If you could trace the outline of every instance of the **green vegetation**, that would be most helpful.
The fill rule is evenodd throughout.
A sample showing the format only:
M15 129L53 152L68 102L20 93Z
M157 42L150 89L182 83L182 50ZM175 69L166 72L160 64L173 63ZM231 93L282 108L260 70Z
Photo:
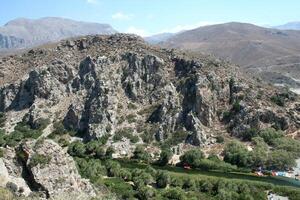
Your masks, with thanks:
M1 147L0 149L0 157L1 159L4 155L4 151Z
M229 163L233 165L237 165L238 167L254 169L258 167L262 167L266 169L273 170L286 170L291 168L295 166L295 159L300 156L300 142L296 140L290 138L282 137L281 132L277 132L271 129L267 129L259 133L265 138L257 137L252 138L252 142L254 145L253 151L248 151L246 147L241 143L237 141L232 141L228 143L225 147L224 152L224 161ZM267 143L271 144L271 149L269 148Z
M295 95L292 93L288 91L285 91L287 92L283 92L278 94L273 95L270 99L270 100L279 106L283 106L281 107L285 106L286 102L289 101L294 101L295 99Z
M148 162L146 163L150 162L150 155L146 152L144 147L140 145L136 146L136 150L135 148L133 159L136 159L141 161Z
M0 128L4 126L5 125L6 117L4 113L0 112Z
M83 177L88 178L96 185L104 185L114 192L121 199L156 199L160 200L171 199L182 199L186 200L191 199L215 200L224 199L232 200L249 199L266 199L266 191L270 190L288 197L292 200L296 200L300 194L299 190L290 187L276 186L270 183L261 181L268 178L253 177L255 181L251 181L250 176L244 178L248 180L232 178L240 175L228 175L229 179L216 176L210 176L202 175L200 171L192 170L186 171L180 168L162 167L169 171L157 170L145 164L136 164L132 162L127 164L120 162L110 160L104 161L102 160L76 158L76 160L79 170ZM209 160L217 159L216 156L210 156ZM108 175L107 179L102 177ZM219 172L219 175L226 175ZM90 170L86 170L89 166ZM90 171L96 169L98 170L92 171Z
M134 114L130 114L126 116L126 118L129 124L130 123L131 125L131 123L135 123L136 121L136 117L138 117Z
M132 143L137 143L139 141L139 137L135 135L133 135L133 131L135 131L131 128L122 128L124 129L117 130L113 137L113 140L114 142L119 141L124 137L124 138L128 138Z
M160 152L160 157L158 161L158 164L162 166L163 166L167 165L169 161L173 155L173 154L170 149L162 149L161 154Z
M172 133L168 139L164 141L162 145L166 147L168 147L176 145L185 141L185 140L189 134L190 133L184 130L178 130L173 133Z
M42 131L40 130L35 130L31 129L28 125L22 122L17 124L13 132L8 135L5 134L4 131L0 130L0 146L4 146L7 145L11 147L14 147L22 141L29 138L36 139L42 134Z
M33 167L38 165L39 164L42 168L49 164L50 160L51 162L51 157L47 155L35 154L31 157L30 161L30 165Z
M0 199L3 200L13 200L14 198L13 194L7 189L0 187Z

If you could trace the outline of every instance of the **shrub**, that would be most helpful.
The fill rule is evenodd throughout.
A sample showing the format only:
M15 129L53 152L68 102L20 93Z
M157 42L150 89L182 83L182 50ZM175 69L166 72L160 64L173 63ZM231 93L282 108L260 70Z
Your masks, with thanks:
M201 160L202 159L204 158L204 154L201 150L197 149L193 149L193 150L188 151L183 154L185 155L180 156L180 160L182 164L188 164L192 166L193 167L197 167L199 164Z
M85 157L86 150L85 146L82 142L78 141L74 141L76 142L71 143L68 148L68 152L71 156L84 157Z
M287 151L283 150L279 149L281 150L277 150L273 151L270 153L268 161L267 160L268 169L285 170L287 170L291 168L296 166L296 163L295 158L293 154Z
M121 167L119 163L111 160L107 160L109 161L106 161L105 166L107 171L107 175L111 177L118 176L120 171Z
M38 154L37 153L33 155L30 159L30 166L33 167L37 166L39 163L41 168L42 166L42 168L46 166L51 161L51 157L47 155L44 155Z
M281 107L285 106L285 98L283 96L277 95L275 95L270 98L272 102L273 102L279 106L283 106Z
M167 165L170 159L172 158L173 154L170 149L163 149L160 154L160 159L159 157L158 164L162 166L163 166Z
M5 125L6 117L4 113L0 112L0 127L3 127Z
M1 159L4 155L4 151L1 147L0 149L0 157Z
M168 173L164 171L159 171L156 178L156 184L158 188L164 188L168 186L166 185L168 185L170 181L170 177Z
M112 158L112 154L116 153L115 152L115 149L111 146L107 148L106 151L106 155L105 153L106 158Z
M134 123L136 122L136 115L134 114L130 114L126 116L128 123L131 123L129 124Z
M180 188L170 188L166 190L165 190L162 195L165 198L171 200L183 200L187 199L185 197L184 191Z
M224 137L219 135L219 136L216 137L216 142L219 143L223 143L224 141Z
M137 146L136 147L136 148L133 154L134 154L133 157L135 159L142 161L149 162L151 157L150 156L146 151L145 153L145 148L143 146L139 145Z
M282 131L276 131L275 129L271 128L266 128L268 129L263 129L263 130L259 132L259 136L262 137L267 144L271 145L274 139L283 137L284 135Z
M249 156L248 150L246 148L243 144L237 141L232 141L226 145L224 151L224 161L229 163L233 165L237 165L239 167L246 167L248 166Z

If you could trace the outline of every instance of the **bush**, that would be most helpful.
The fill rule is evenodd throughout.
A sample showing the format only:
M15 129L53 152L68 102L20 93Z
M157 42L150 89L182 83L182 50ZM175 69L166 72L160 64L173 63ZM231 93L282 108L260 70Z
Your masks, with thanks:
M167 165L170 159L172 158L173 154L170 149L163 149L160 154L160 159L159 157L158 164L162 166L163 166Z
M4 155L4 151L1 147L0 149L0 157L1 159Z
M0 112L0 127L3 127L5 125L6 117L4 113Z
M156 184L158 188L164 188L168 186L166 185L168 185L170 181L170 177L168 173L164 171L159 171L156 178Z
M118 178L112 178L108 179L104 179L104 185L117 195L120 199L134 199L134 197L136 193L133 189L131 185L130 184L123 181L122 179Z
M105 153L106 158L110 158L111 159L112 158L112 154L116 153L115 152L115 149L111 146L107 148L106 151L106 155Z
M111 160L107 160L109 161L106 161L105 166L107 171L107 175L111 177L115 177L118 176L120 171L121 167L119 163Z
M283 106L281 107L285 106L285 98L283 96L277 95L275 95L270 98L272 102L273 102L279 106Z
M39 163L41 168L42 166L42 168L46 166L51 161L51 157L47 155L44 155L38 154L37 153L33 155L30 159L30 166L33 167L37 166Z
M232 141L226 145L224 151L224 161L229 163L233 165L237 165L239 167L248 167L249 161L249 153L245 146L241 143L237 141Z
M267 162L268 168L268 169L283 170L287 170L291 168L296 166L296 163L295 158L293 154L287 151L281 149L279 150L272 151Z
M146 162L149 162L151 158L149 154L146 151L145 153L145 148L143 146L139 145L137 146L136 147L136 148L133 154L134 154L133 157L135 159Z
M184 191L180 188L172 188L165 190L162 195L165 198L171 200L186 200Z
M216 138L216 142L219 143L224 143L224 137L222 136L217 136Z
M128 123L131 123L129 124L136 122L136 115L134 114L130 114L126 116Z
M86 155L85 156L86 150L85 146L82 142L78 141L74 141L76 142L72 142L69 146L68 149L68 153L72 156L81 157L85 157Z
M201 150L197 149L193 149L193 150L188 151L183 154L185 155L180 156L180 160L182 164L187 164L193 167L195 167L199 166L200 161L204 158L204 154Z
M271 128L266 128L268 129L264 129L259 132L259 136L262 137L267 144L271 145L273 140L277 138L280 138L284 136L284 135L282 131L276 131L275 129Z

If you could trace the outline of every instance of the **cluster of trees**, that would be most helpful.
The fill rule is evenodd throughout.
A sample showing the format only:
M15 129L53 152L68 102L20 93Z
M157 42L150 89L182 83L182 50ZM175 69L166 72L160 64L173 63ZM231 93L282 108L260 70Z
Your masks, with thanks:
M5 146L7 145L11 147L15 147L18 144L25 139L30 138L36 139L42 134L42 130L40 129L33 129L28 125L22 122L21 122L17 124L14 130L11 134L7 135L3 130L0 130L0 146Z
M104 161L93 159L76 158L77 163L79 170L83 177L88 178L96 185L100 185L104 183L107 187L117 194L122 199L141 199L145 200L150 199L166 200L171 199L185 200L190 199L220 199L224 200L245 199L266 199L266 194L264 191L268 189L272 189L272 185L268 184L254 183L248 184L243 181L229 181L219 178L207 178L203 179L199 178L195 178L189 175L185 176L173 175L165 171L157 170L149 166L143 169L131 168L122 168L118 162L110 160ZM109 178L102 179L101 176L108 176ZM133 185L128 183L133 182Z
M186 164L194 168L196 168L206 170L214 170L227 171L225 172L232 171L237 171L237 167L234 165L233 165L226 163L218 158L216 155L211 155L207 158L205 158L205 156L203 152L201 150L197 149L193 149L193 150L188 151L183 155L180 157L181 165L185 165Z
M291 138L283 137L282 133L274 130L275 129L267 129L261 132L260 132L259 136L251 138L254 145L253 151L248 151L248 150L243 143L237 141L233 141L229 143L225 146L224 153L224 161L236 166L244 168L252 168L263 167L270 170L285 170L295 166L295 159L300 156L300 142Z
M87 143L83 143L82 141L75 141L68 145L68 152L71 156L75 157L86 158L91 157L89 158L108 159L112 158L112 154L116 151L112 148L114 147L109 147L105 149L103 145L106 143L106 139L101 139L101 138L98 140L94 140Z

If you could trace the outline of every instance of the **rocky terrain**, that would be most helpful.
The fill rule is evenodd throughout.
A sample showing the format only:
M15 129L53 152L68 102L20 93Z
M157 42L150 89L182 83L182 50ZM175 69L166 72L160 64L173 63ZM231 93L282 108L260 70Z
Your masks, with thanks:
M300 80L299 65L300 59L299 55L300 47L300 32L293 30L281 30L261 27L250 24L232 22L234 23L227 23L201 27L193 30L186 31L176 34L170 38L168 38L159 45L166 47L178 48L203 53L211 54L219 58L225 59L235 64L239 65L251 76L256 77L260 77L265 81L275 84L284 84L292 88L300 88L299 78Z
M150 148L155 148L157 143L166 144L180 152L184 151L183 146L206 148L215 144L217 136L238 137L243 133L253 129L259 130L268 127L273 127L282 131L286 134L298 135L300 126L299 105L299 96L286 90L280 90L259 81L254 81L238 71L238 67L226 62L212 57L149 46L139 37L134 35L116 34L111 36L89 36L66 40L56 44L31 50L23 54L0 58L0 66L2 75L0 91L0 111L6 117L1 126L7 136L23 130L19 123L28 125L31 129L43 131L38 137L27 137L27 141L19 140L11 146L7 143L3 148L4 154L0 161L1 172L0 179L5 180L7 187L12 187L15 194L27 196L32 192L41 192L44 198L53 198L62 193L75 193L91 197L95 196L95 191L88 181L79 176L73 160L68 155L65 148L60 146L48 137L58 122L63 124L64 128L78 134L67 139L89 141L107 137L106 147L113 146L116 151L114 157L123 157L131 154L137 144L145 144ZM116 139L116 135L121 135L121 139Z
M96 34L111 34L116 32L112 27L106 24L91 23L74 21L74 20L67 19L55 17L48 17L35 20L23 18L16 19L9 22L2 27L0 27L0 51L14 51L17 49L32 47L51 42L56 42L62 39L71 37L87 35Z

